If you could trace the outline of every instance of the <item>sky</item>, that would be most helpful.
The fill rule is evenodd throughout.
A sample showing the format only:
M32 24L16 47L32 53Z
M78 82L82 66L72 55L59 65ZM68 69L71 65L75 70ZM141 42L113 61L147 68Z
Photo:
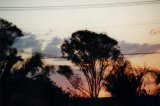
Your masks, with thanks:
M126 54L129 53L157 52L160 51L160 2L155 4L148 4L124 6L116 6L97 8L78 8L52 9L38 9L32 10L34 9L22 10L11 10L13 9L5 10L0 8L0 17L5 19L11 22L19 27L23 31L26 36L17 41L17 42L14 46L21 50L28 50L39 51L43 53L48 55L59 56L61 55L60 50L60 46L65 38L70 37L72 33L78 30L85 30L85 29L97 32L98 33L104 33L113 38L119 41L119 45L121 48L122 53ZM57 6L80 5L96 4L119 3L129 2L148 1L152 0L0 0L0 7L18 7L39 6ZM160 54L156 54L152 55L129 56L125 56L136 66L143 66L147 65L147 66L156 68L160 69ZM58 63L62 63L61 61L54 63L54 60L49 60L50 62L55 64ZM63 63L70 64L65 62Z
M47 10L43 10L45 9L40 10L20 11L6 11L0 10L1 17L6 19L12 22L22 29L22 30L26 32L30 32L37 35L38 37L47 41L56 36L61 37L59 38L69 37L71 34L73 32L80 29L87 29L92 30L98 32L105 32L110 36L120 41L124 40L131 43L138 43L142 44L144 43L155 44L160 42L159 36L151 36L150 31L154 29L159 28L160 20L160 3L157 4L140 5L128 6L113 7L99 8L75 9L76 8L69 9L51 10L53 9ZM144 0L44 0L6 0L0 0L0 7L17 6L59 6L72 5L76 5L97 4L114 3L142 1ZM46 38L46 34L48 34Z
M1 17L17 25L28 37L23 38L23 40L18 43L18 47L22 49L31 48L37 51L44 51L45 53L52 54L56 56L60 54L59 48L64 38L70 37L72 33L78 30L82 30L86 29L100 33L106 33L111 37L119 41L119 46L120 45L123 53L144 52L154 52L159 50L160 46L160 11L159 13L160 7L160 3L155 4L147 4L127 6L119 6L99 8L82 8L76 9L78 8L60 9L49 9L27 10L6 10L0 9L0 17ZM144 1L142 0L44 0L0 0L0 7L14 7L19 6L23 7L28 6L56 6L77 5L97 4L118 3L129 2ZM158 66L158 64L155 65L155 62L153 62L152 65ZM135 59L131 59L135 62L136 64ZM145 64L142 61L141 64ZM155 56L157 60L157 55ZM144 0L149 1L151 0Z
M6 10L0 9L0 17L1 17L17 25L28 37L22 38L23 40L18 42L17 44L20 49L27 49L32 47L33 50L39 51L43 51L48 54L52 53L55 57L60 54L59 48L64 38L70 37L72 33L78 30L82 30L86 29L100 33L106 33L111 37L119 41L119 45L120 45L123 53L144 52L152 52L159 51L160 45L160 11L159 13L160 8L160 4L159 2L155 4L147 4L127 6L116 6L97 8L79 8L57 9L42 9L32 10L34 9L28 10L12 10L14 9ZM152 1L150 0L26 0L0 0L0 7L16 7L39 6L56 6L79 5L98 4L117 3L131 2L146 1Z

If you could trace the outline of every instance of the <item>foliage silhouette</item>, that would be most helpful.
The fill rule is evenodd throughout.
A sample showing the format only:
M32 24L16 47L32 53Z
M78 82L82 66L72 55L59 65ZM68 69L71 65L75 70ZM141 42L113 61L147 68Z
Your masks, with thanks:
M64 65L60 65L58 71L57 72L62 75L67 76L65 77L69 78L73 75L73 71L70 66Z
M66 56L68 60L70 60L81 69L79 70L82 71L87 81L88 87L89 88L81 88L80 84L78 88L76 85L76 89L80 90L83 94L88 96L89 97L98 97L100 91L102 87L104 75L105 75L105 71L108 66L109 66L107 62L111 60L116 61L119 55L120 55L120 51L117 45L118 44L117 41L109 37L105 34L97 34L97 33L86 30L81 30L83 31L78 31L72 34L70 40L65 40L61 47L62 53L65 58Z
M70 94L72 98L77 97L89 96L84 93L88 91L85 91L84 87L83 82L79 74L75 74L70 66L64 65L60 65L57 72L67 78L69 82L72 86L74 88L79 90L83 95L83 96L79 94L75 91L69 88L67 89Z
M18 37L19 37L23 36L22 31L14 25L11 23L1 18L0 19L0 79L5 79L9 73L9 69L10 71L12 67L19 59L20 61L20 57L15 56L17 55L17 50L11 47ZM2 71L3 69L3 73Z
M22 31L14 25L11 23L1 18L0 19L0 52L1 54L7 52L8 49L11 48L11 47L17 38L18 37L19 37L23 36Z
M105 84L105 88L111 93L113 97L132 97L137 95L137 89L140 84L141 80L142 74L135 75L134 73L135 69L133 69L129 61L125 60L122 60L123 64L124 65L118 66L120 65L115 65L108 75L106 76L105 81L106 81Z
M74 73L70 66L59 66L58 73L65 76L69 81L74 88L79 90L85 95L94 98L90 99L84 99L85 103L90 103L93 105L97 105L100 104L96 101L100 91L105 81L105 86L108 91L112 93L113 96L118 97L124 97L140 95L146 95L145 89L141 88L142 84L142 79L145 74L149 72L148 70L146 72L138 73L139 70L132 68L130 63L123 58L117 45L117 41L109 37L105 34L99 34L89 31L86 30L73 33L71 39L64 42L61 47L62 51L64 57L66 57L79 67L84 76L87 80L88 88L85 88L84 83L79 75ZM15 26L11 23L3 19L0 19L0 105L5 106L36 106L34 105L43 106L66 106L70 101L70 106L76 99L79 101L80 99L74 98L70 99L68 93L64 92L61 88L57 87L55 83L50 79L50 72L55 73L55 66L44 65L42 60L43 56L41 53L33 53L31 57L26 60L17 55L17 50L12 47L17 38L23 36L22 31ZM158 86L160 79L160 73L150 72L157 75L156 79L156 83ZM13 68L19 61L23 65L19 68ZM111 104L115 103L113 99ZM159 95L159 91L155 94ZM84 104L83 101L78 102ZM133 72L136 71L137 75ZM116 103L116 105L120 103Z
M4 102L4 106L15 105L15 106L24 104L27 106L37 105L37 104L41 106L57 106L61 105L62 106L67 104L65 104L69 98L69 94L65 92L60 88L55 85L50 79L49 77L49 73L52 71L54 71L54 67L52 66L44 66L42 60L42 55L39 53L33 53L32 57L26 60L20 69L14 70L13 69L13 73L10 73L10 77L7 80L5 84L3 82L4 87L2 91L5 96L7 97L3 98ZM4 97L3 95L0 96Z
M45 66L42 61L42 57L43 57L41 53L33 53L31 58L27 59L28 60L23 59L19 56L17 56L17 51L14 47L13 49L12 46L18 37L23 36L22 31L19 29L14 25L6 20L0 19L0 105L5 106L12 106L10 105L17 106L22 106L20 105L29 106L33 106L37 105L42 106L51 106L66 105L65 102L69 97L69 94L65 93L62 89L56 86L49 78L50 72L54 72L54 66L48 66L50 65ZM20 68L16 68L14 67L18 62L18 61L23 64ZM59 101L61 100L65 101L63 102Z
M24 61L24 63L21 68L21 69L15 71L17 76L19 75L19 77L24 77L30 72L33 77L36 72L37 70L38 72L40 67L41 69L43 67L43 63L41 59L42 59L42 57L41 53L35 52L37 53L33 53L31 58L27 59L25 63Z
M5 100L10 94L10 92L4 92L8 90L6 89L10 89L8 85L8 83L11 83L11 81L9 81L9 80L11 76L10 77L11 70L14 64L18 61L23 60L18 56L17 55L17 50L14 48L12 48L13 43L15 42L17 38L23 36L22 31L14 25L11 23L1 18L0 19L0 102L3 102L3 98Z
M142 71L142 76L140 86L138 88L138 94L141 96L151 95L154 96L159 96L160 94L160 79L159 81L160 77L160 71L156 69L154 69L143 67L145 68L139 68L139 71Z
M155 81L154 83L156 84L157 90L154 95L157 96L159 95L160 88L159 79L160 74L159 71L145 67L143 68L139 67L139 68L132 67L131 63L127 60L123 58L122 59L122 63L124 64L120 65L121 66L115 64L112 70L105 78L105 88L111 93L113 97L127 97L144 96L151 95L147 93L146 89L144 89L144 82L146 86L146 81L145 83L144 79L147 79L147 85L154 82L149 81L155 79ZM152 95L153 97L153 94Z

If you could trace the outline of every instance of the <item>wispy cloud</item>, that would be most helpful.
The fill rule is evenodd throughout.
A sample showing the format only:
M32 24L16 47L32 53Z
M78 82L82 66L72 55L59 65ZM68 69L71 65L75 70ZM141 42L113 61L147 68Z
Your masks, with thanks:
M150 34L155 35L160 34L160 27L159 27L152 29L150 32Z

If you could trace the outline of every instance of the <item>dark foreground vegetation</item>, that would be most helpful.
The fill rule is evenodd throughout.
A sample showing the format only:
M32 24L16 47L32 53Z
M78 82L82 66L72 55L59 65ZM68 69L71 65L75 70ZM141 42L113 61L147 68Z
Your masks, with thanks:
M16 99L12 100L12 102L8 101L8 105L1 104L1 106L159 106L160 104L160 97L150 96L140 96L136 97L120 98L116 98L112 97L108 98L81 98L59 99L60 98L49 99L45 100L40 97L36 97L34 96L29 98L25 97L20 97Z
M160 97L147 96L141 97L137 96L139 97L132 97L120 98L116 98L110 97L112 98L101 98L95 99L97 98L90 99L92 98L85 99L87 98L83 99L75 99L69 103L69 106L159 106L160 104Z
M24 59L18 55L17 49L12 47L17 38L24 36L21 30L11 23L3 19L0 19L0 106L105 106L103 105L110 106L160 106L160 98L158 97L160 92L160 88L159 84L160 80L160 76L159 71L152 70L145 68L141 68L137 69L132 67L130 62L125 59L121 53L117 41L111 38L105 34L98 34L87 30L74 32L70 39L65 41L64 42L61 47L63 56L79 67L79 71L83 73L83 78L85 78L88 86L86 87L80 75L76 74L72 68L68 66L59 66L58 70L56 71L54 66L45 65L42 60L43 56L41 53L33 52L30 58ZM61 75L67 79L72 86L72 89L78 90L78 93L71 90L65 91L59 87L50 79L50 75L55 73ZM149 75L152 77L153 83L156 89L154 92L148 92L146 89L146 84L143 84L143 80L146 81L144 76L146 76ZM98 98L100 91L103 87L113 96L110 98ZM155 96L147 96L151 94ZM77 94L81 92L81 95Z

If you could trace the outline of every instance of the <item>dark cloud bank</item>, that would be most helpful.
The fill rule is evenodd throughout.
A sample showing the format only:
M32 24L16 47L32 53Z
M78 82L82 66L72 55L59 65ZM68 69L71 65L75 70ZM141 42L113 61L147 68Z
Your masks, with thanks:
M36 35L29 33L24 33L25 36L23 37L18 38L14 45L12 46L15 47L19 50L23 50L27 48L30 48L34 51L41 51L41 47L42 45L40 41L36 39Z
M62 40L61 39L57 37L53 38L49 44L42 50L42 43L45 41L41 40L38 40L36 36L36 35L29 33L24 33L25 36L17 39L17 40L13 46L14 47L15 47L19 50L24 50L28 48L32 49L33 51L40 52L46 55L51 55L56 57L57 56L61 56L61 52L60 48L57 47L61 44L62 44Z
M23 50L27 48L31 48L34 51L42 52L43 54L53 56L61 56L61 51L59 47L57 46L60 46L63 42L64 41L57 37L54 37L51 41L43 50L41 49L43 41L38 40L36 37L36 35L29 33L24 33L25 36L18 39L16 43L14 44L14 48L15 47L19 50ZM153 52L157 52L155 51L160 50L160 44L152 44L154 45L146 44L130 43L124 41L120 41L119 43L120 49L121 47L121 52L124 54L136 53Z
M129 43L124 41L120 41L119 43L120 49L121 47L121 52L125 54L136 53L146 53L155 52L159 50L160 50L160 44L151 44L153 45L149 44L143 44L133 43Z

